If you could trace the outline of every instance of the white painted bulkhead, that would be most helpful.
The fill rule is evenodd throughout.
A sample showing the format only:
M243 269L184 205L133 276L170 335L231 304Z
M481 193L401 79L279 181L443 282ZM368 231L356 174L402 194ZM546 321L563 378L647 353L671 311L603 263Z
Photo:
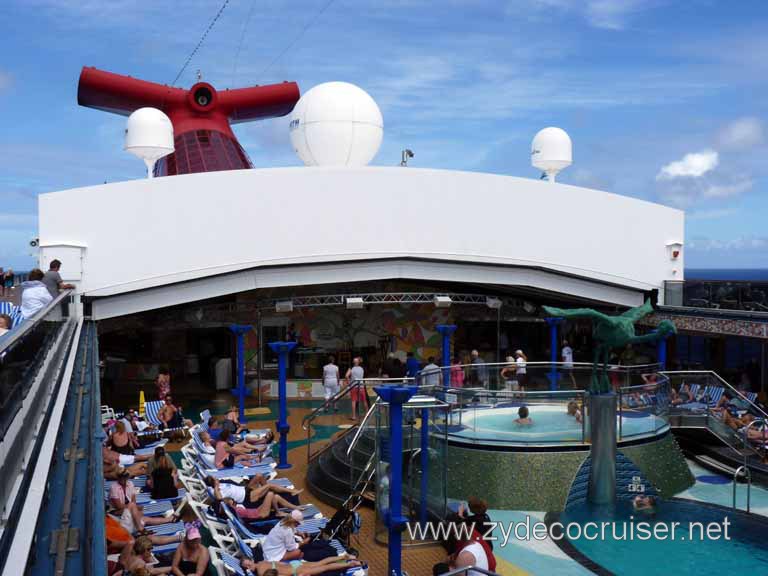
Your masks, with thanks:
M393 167L335 168L300 167L216 172L121 182L44 194L39 197L40 261L63 260L62 275L77 268L79 290L89 296L108 296L96 317L107 317L267 286L354 281L365 279L400 277L527 285L624 305L638 304L643 290L662 289L664 280L682 280L683 255L671 263L666 244L684 237L684 212L633 198L573 186L493 174ZM84 246L80 262L70 264L71 252L61 246Z

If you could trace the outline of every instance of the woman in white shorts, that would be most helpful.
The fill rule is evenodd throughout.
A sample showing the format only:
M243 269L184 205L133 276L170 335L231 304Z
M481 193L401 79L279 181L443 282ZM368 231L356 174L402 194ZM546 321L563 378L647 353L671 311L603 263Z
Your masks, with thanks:
M329 356L328 363L323 368L323 379L324 395L326 403L329 400L339 392L339 369L334 360L334 356ZM333 406L334 412L338 412L338 407L334 402ZM324 411L328 412L330 406L326 406Z

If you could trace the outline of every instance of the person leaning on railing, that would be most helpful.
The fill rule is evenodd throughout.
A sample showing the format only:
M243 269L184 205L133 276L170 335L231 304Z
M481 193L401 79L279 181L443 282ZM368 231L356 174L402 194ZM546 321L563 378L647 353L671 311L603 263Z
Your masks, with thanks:
M44 274L40 269L35 268L29 272L28 280L22 283L21 314L24 320L29 319L53 301L53 297L46 286L42 281Z

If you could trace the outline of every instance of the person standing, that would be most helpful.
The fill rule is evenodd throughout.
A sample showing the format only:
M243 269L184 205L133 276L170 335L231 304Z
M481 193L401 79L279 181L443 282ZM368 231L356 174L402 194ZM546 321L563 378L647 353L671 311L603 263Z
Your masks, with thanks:
M14 271L10 268L5 272L4 277L0 277L0 281L1 280L5 287L5 295L11 295L14 285Z
M464 384L465 376L464 369L458 356L454 356L451 364L450 373L450 386L453 388L462 388Z
M76 287L72 284L64 283L60 274L61 263L58 259L54 259L49 266L49 270L44 275L42 280L54 300L59 295L59 291L65 289L72 289Z
M335 359L333 356L329 356L327 364L323 368L323 379L324 395L326 403L333 397L339 392L339 368L335 363ZM338 406L334 401L333 406L334 412L338 412ZM329 412L329 406L326 404L325 412Z
M422 385L427 386L439 386L441 382L441 370L435 363L435 358L431 356L428 359L428 363L421 372Z
M47 288L42 281L44 274L41 270L36 268L30 271L27 282L22 283L21 312L22 318L26 320L32 317L38 312L46 307L53 299Z
M488 389L488 369L484 361L477 350L471 350L472 376L472 380L471 385L485 388Z
M0 267L0 296L4 296L5 292L5 285L4 281L5 273L3 267Z
M569 376L574 388L576 387L576 383L575 378L573 372L573 351L569 344L568 340L563 340L563 346L561 350L561 354L563 365L563 369Z
M160 368L155 382L158 398L158 399L165 400L167 396L171 394L170 375L168 368Z
M353 386L350 392L350 396L352 408L352 420L358 420L358 407L361 402L368 408L367 394L363 380L364 378L364 370L362 366L362 358L356 356L353 360L353 366L349 368L346 374L347 385Z
M406 366L406 377L409 378L416 378L416 377L420 370L421 366L420 362L416 359L414 354L412 351L407 353Z
M525 391L527 384L527 357L522 350L518 349L515 353L516 361L516 370L517 378L520 388L520 390Z

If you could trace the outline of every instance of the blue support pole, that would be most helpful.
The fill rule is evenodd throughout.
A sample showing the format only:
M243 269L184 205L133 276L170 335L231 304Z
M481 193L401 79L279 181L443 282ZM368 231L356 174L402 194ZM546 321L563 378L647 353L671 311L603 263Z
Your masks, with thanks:
M436 328L438 332L442 335L442 355L443 377L443 387L450 387L450 372L451 358L450 354L451 346L451 337L458 327L455 325L437 325Z
M657 343L657 362L661 365L661 369L664 370L666 369L667 357L667 342L666 338L660 338Z
M237 342L237 386L234 393L238 396L239 418L241 422L245 422L245 409L244 405L247 392L245 384L245 354L244 345L245 335L252 330L252 326L246 325L240 325L234 324L229 326L230 331L236 336Z
M279 405L279 418L276 424L276 429L280 435L279 446L279 463L276 468L283 469L289 468L292 466L288 463L287 450L288 435L290 428L287 421L287 398L286 393L287 365L288 355L292 349L296 346L297 342L273 342L268 345L278 355L279 379L278 383Z
M558 326L563 320L563 318L551 317L552 318L545 318L550 330L551 366L550 372L547 376L550 381L550 389L554 391L558 389L558 380L560 376L557 370L558 352Z
M402 514L402 424L403 406L419 389L415 386L381 386L373 388L381 399L389 404L389 428L390 440L388 449L390 466L389 497L389 512L385 518L388 529L388 576L403 576L402 569L402 551L401 534L407 520Z
M421 408L421 442L420 451L421 472L420 495L420 510L419 521L425 527L427 520L427 504L428 482L429 448L429 412L427 408Z

